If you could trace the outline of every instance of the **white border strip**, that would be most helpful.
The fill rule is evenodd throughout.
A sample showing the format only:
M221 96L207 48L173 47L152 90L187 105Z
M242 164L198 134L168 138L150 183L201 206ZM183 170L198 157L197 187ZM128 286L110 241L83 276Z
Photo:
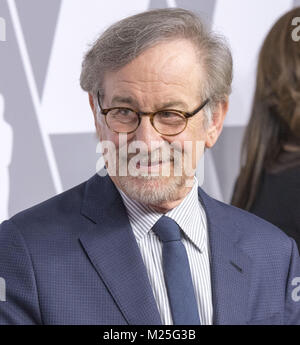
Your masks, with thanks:
M39 127L47 157L56 192L57 193L61 193L63 190L60 177L57 166L53 150L50 141L49 137L44 128L42 121L42 111L38 93L30 60L22 30L15 2L15 0L7 0L7 2L11 16L13 25L15 32L22 59L27 80L31 94L34 107L37 117Z

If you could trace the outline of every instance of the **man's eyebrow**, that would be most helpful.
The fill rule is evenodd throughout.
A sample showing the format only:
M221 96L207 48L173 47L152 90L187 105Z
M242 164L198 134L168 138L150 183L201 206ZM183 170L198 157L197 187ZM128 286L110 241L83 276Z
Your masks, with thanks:
M170 101L160 104L157 105L155 110L175 108L179 108L183 110L186 110L188 107L187 103L184 103L186 102L175 100L177 101ZM117 95L113 97L111 102L112 106L115 106L121 103L122 104L130 105L131 106L138 107L138 104L132 97L128 96L129 97L119 96Z
M165 109L176 108L187 109L188 107L187 103L186 103L182 101L170 101L165 103L164 103L158 108L161 109Z
M117 104L121 103L133 106L137 104L136 103L132 97L128 96L129 97L119 96L117 95L113 97L111 102L112 106L119 105Z

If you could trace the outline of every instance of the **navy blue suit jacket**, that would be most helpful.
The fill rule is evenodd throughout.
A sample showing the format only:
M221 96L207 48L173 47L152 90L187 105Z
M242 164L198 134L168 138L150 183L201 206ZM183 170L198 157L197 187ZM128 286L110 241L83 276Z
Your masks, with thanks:
M86 182L76 187L22 212L0 225L0 277L4 278L6 283L6 301L0 301L0 324L162 324L142 258L128 219L122 199L109 177L101 177L96 174ZM300 275L299 255L294 241L277 228L263 220L246 212L212 199L199 187L199 198L206 212L211 255L211 268L214 324L300 324L300 302L297 302L297 292L295 282Z

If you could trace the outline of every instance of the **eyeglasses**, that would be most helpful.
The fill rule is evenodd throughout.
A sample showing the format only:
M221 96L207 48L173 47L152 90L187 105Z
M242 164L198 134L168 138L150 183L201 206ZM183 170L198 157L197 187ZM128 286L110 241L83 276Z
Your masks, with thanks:
M139 127L142 116L150 116L150 122L155 130L162 135L173 136L177 135L184 131L187 125L188 119L197 114L210 100L206 99L197 109L190 113L172 109L165 109L154 112L139 112L126 107L115 107L104 109L101 107L99 90L97 94L98 102L102 114L105 116L106 125L115 133L125 133L129 134L134 132Z

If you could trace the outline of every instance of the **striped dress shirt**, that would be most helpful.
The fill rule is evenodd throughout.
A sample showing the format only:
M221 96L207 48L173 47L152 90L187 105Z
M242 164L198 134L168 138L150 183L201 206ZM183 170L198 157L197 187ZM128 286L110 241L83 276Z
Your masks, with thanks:
M213 315L211 282L210 271L210 258L208 241L207 224L205 212L198 198L198 182L195 176L194 185L189 193L179 205L166 213L165 215L173 219L180 227L182 231L182 240L187 252L191 273L200 319L202 325L208 325L212 324ZM155 211L147 206L129 198L125 193L119 190L126 208L130 223L142 256L161 318L163 325L172 325L173 323L163 272L162 263L162 243L152 229L153 226L163 214Z

